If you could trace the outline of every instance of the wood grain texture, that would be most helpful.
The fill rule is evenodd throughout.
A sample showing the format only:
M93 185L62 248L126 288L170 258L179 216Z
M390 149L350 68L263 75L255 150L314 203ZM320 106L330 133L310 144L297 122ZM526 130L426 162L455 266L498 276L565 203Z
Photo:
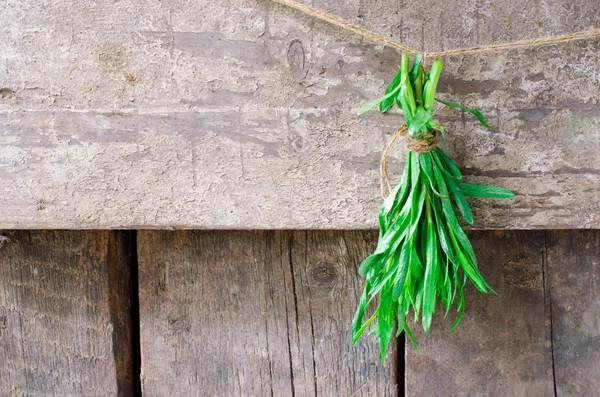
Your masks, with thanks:
M556 387L557 396L600 396L600 281L600 231L553 231L547 233L548 267L548 283L551 293L552 325Z
M399 54L265 0L139 2L135 0L56 3L28 0L7 3L0 17L0 111L0 182L4 188L0 200L0 228L350 228L374 228L379 205L378 162L384 146L402 120L398 114L354 116L359 106L379 96L397 69ZM439 95L483 110L494 129L486 131L466 115L451 109L439 109L439 119L449 132L441 144L463 169L468 182L492 183L516 191L515 201L473 200L477 228L600 228L600 203L595 199L600 172L597 39L550 47L447 59ZM598 1L560 0L339 1L314 0L313 5L421 49L436 50L530 38L581 30L597 23L600 7ZM390 172L398 179L405 153L400 143L390 156Z
M374 245L376 236L370 232L169 232L146 231L139 234L140 292L143 391L146 396L165 395L392 395L396 393L395 364L395 348L390 354L385 368L377 364L377 345L374 339L362 341L352 348L349 339L349 326L362 286L355 270L359 262Z
M406 359L406 396L553 396L553 383L550 314L546 309L543 271L544 249L544 232L486 232L478 231L469 234L479 261L480 271L499 295L483 295L470 286L466 295L466 312L459 327L449 334L448 329L453 323L453 312L445 322L439 312L431 331L427 335L415 325L415 336L419 345L418 354L407 346Z
M11 239L0 250L0 396L133 396L135 380L131 347L131 315L129 298L128 243L127 234L114 232L11 232L6 235Z

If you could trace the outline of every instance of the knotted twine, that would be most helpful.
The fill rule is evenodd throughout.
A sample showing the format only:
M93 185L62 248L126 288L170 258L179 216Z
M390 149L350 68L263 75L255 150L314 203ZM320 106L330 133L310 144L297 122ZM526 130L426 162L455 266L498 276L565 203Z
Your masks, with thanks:
M407 135L406 140L406 146L407 150L418 154L431 152L438 146L437 131L431 130L426 132L420 133L413 136ZM382 198L385 198L385 190L384 179L389 191L392 190L390 185L389 176L387 170L387 161L388 153L396 140L399 136L405 133L408 129L407 125L405 123L399 127L390 140L382 154L380 162L380 185Z
M293 8L306 14L382 44L411 55L423 54L423 63L425 64L428 57L438 58L442 57L507 50L518 48L535 47L546 45L563 43L578 40L600 37L600 28L591 27L590 29L562 35L512 42L433 52L420 51L393 39L365 28L353 24L343 19L294 0L271 0L277 3ZM423 137L421 133L412 137L408 135L406 144L408 150L417 153L424 153L434 150L437 145L437 133L432 129L433 137ZM382 155L380 166L380 180L382 197L385 197L384 178L390 192L391 190L387 168L387 155L396 139L407 130L406 125L402 125L391 138Z

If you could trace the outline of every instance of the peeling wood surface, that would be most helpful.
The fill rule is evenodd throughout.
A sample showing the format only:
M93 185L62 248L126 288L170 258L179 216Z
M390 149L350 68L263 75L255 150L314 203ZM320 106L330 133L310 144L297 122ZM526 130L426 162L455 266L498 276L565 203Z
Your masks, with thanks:
M454 321L455 313L450 313L447 320L443 320L443 313L438 313L434 329L427 335L419 328L415 336L419 342L419 352L415 353L411 347L407 345L406 364L406 396L549 396L553 395L553 377L550 314L545 305L544 269L545 241L544 232L523 231L511 232L479 232L469 234L478 257L480 270L492 287L498 292L498 296L491 294L483 295L469 285L465 299L466 311L460 324L453 332L448 332Z
M29 0L2 4L0 49L0 228L374 228L379 205L378 166L381 151L401 121L400 115L354 115L361 104L379 96L396 71L399 57L397 53L265 0L145 2L100 0L95 2L46 3ZM465 171L467 181L491 183L516 191L515 201L473 200L477 228L600 228L600 202L596 200L600 178L599 40L590 40L556 46L446 59L446 69L440 87L441 97L483 109L494 129L486 131L461 112L441 108L438 114L449 133L440 143ZM597 1L526 0L406 1L314 1L310 4L417 47L436 50L516 40L570 32L598 24L600 5ZM391 155L390 170L397 180L405 153L400 143Z
M26 396L132 396L136 385L132 348L129 265L128 260L130 241L125 233L113 232L57 232L21 231L5 234L9 239L0 250L0 395L9 397Z
M363 396L396 394L396 353L393 345L384 368L377 363L378 347L375 339L364 340L352 347L350 341L350 325L362 288L361 281L355 271L360 261L376 243L375 232L169 232L146 231L139 233L140 303L143 391L145 396L180 395L281 395Z

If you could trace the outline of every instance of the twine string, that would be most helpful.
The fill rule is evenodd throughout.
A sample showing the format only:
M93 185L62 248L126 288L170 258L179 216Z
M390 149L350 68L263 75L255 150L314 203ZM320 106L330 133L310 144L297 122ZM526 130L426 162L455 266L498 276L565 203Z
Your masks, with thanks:
M380 163L380 186L382 199L386 197L384 180L386 184L387 182L388 191L392 191L390 184L389 176L387 170L387 160L388 154L397 138L408 130L408 128L405 123L399 127L390 140L387 145L382 155Z
M426 57L431 57L438 58L442 57L496 51L506 50L518 48L535 47L546 45L563 43L571 41L600 37L600 28L596 28L592 27L586 30L566 34L520 41L487 45L465 48L453 49L444 51L428 52L420 51L393 39L359 26L353 24L339 17L323 11L301 3L295 0L271 0L277 3L284 5L302 12L315 18L325 21L349 31L367 38L379 43L386 45L408 54L414 55L421 53Z
M437 133L434 129L426 132L420 133L413 136L408 135L406 138L406 147L408 151L419 154L431 152L438 146ZM389 176L387 169L387 162L388 154L398 137L405 133L408 129L407 125L403 124L396 131L388 143L382 155L380 162L380 187L382 199L386 196L385 188L387 184L388 193L392 191L390 183Z

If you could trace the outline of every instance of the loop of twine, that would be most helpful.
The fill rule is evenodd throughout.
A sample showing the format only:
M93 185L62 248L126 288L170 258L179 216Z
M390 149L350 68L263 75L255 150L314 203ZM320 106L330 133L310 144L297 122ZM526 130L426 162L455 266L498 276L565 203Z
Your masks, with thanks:
M406 149L417 154L432 152L438 146L437 131L431 129L431 131L420 133L413 136L408 135L406 138ZM382 199L386 197L385 186L387 184L388 191L391 192L392 190L387 169L387 160L388 154L398 137L406 132L408 128L405 123L399 127L390 140L382 154L380 162L380 187Z
M387 159L388 153L391 149L392 146L398 137L408 130L407 124L402 124L397 130L388 143L382 155L380 163L380 186L382 199L386 197L384 179L387 184L388 192L392 190L390 185L389 176L387 170Z
M600 28L591 27L590 29L567 34L514 42L488 45L474 47L433 52L428 52L420 51L383 35L353 24L343 19L299 2L295 0L271 0L277 3L290 7L318 19L325 21L349 31L385 45L389 46L407 54L415 55L422 52L426 58L427 56L437 58L448 56L487 52L545 45L562 43L577 40L600 37Z

